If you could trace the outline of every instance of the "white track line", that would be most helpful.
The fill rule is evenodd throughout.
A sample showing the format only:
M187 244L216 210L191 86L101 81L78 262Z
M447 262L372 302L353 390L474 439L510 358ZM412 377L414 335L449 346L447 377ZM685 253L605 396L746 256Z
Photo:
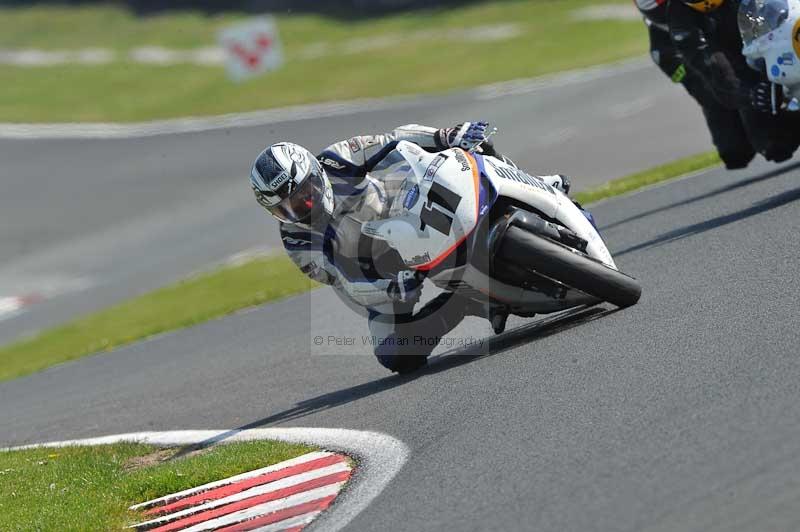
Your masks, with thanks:
M599 65L582 69L565 71L560 73L533 78L506 81L480 87L475 90L477 100L488 100L532 93L542 90L558 88L571 85L588 83L596 80L612 78L627 73L652 68L652 61L643 57L607 65Z
M71 445L97 445L131 441L161 446L191 445L201 443L262 440L267 439L316 445L330 450L344 452L358 459L358 471L350 478L348 489L338 496L333 510L324 513L310 525L311 529L337 531L343 528L362 511L380 494L408 460L410 452L407 446L399 440L381 433L343 429L317 428L267 428L261 429L223 431L218 430L153 432L134 433L79 440L55 442L2 449L0 451L46 447L61 447Z
M0 139L113 139L146 137L160 135L189 133L245 127L254 127L277 123L349 115L363 112L406 108L411 107L419 101L419 96L410 96L343 101L290 107L268 110L208 117L194 117L138 123L60 123L54 124L0 123ZM534 78L513 80L481 86L467 93L478 100L490 100L582 83L586 83L652 67L650 59L637 58L632 60L563 72Z
M208 131L247 127L255 127L278 123L348 115L364 112L409 107L414 103L415 98L396 98L355 100L298 106L269 110L204 117L194 117L135 123L69 123L47 124L0 123L0 139L115 139L138 138L162 135L194 133Z

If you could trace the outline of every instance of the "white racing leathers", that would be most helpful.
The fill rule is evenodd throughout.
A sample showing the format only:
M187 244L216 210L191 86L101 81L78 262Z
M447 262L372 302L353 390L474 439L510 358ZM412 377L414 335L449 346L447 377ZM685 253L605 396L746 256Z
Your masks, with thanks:
M374 351L381 364L396 371L407 357L397 358L402 354L428 355L436 345L436 341L458 324L464 316L464 307L453 301L440 311L439 301L419 312L428 316L404 327L414 307L414 303L395 303L388 293L390 275L384 273L404 269L402 263L392 264L392 252L382 254L388 263L382 267L380 258L365 264L363 250L359 253L362 223L386 216L401 183L382 181L369 175L370 170L388 155L400 140L410 141L429 151L438 151L446 149L438 129L412 124L397 128L390 134L359 136L333 144L317 156L328 176L334 192L334 211L327 228L320 230L300 224L281 224L281 237L286 251L298 267L312 279L331 286L356 305L367 308L369 312L369 325ZM412 336L425 339L414 346ZM378 242L377 254L381 255Z
M388 293L390 277L406 267L400 262L391 263L394 255L385 244L373 242L367 253L358 249L364 240L360 233L364 222L385 218L402 183L384 181L370 175L370 171L395 149L397 142L404 140L414 143L429 151L447 150L444 130L412 124L399 127L389 134L358 136L330 145L318 157L332 185L334 196L334 210L330 222L321 230L300 224L281 224L281 237L287 253L299 268L312 279L331 286L351 302L368 310L370 330L374 352L381 364L394 371L410 370L424 363L424 359L467 314L487 317L483 310L452 294L443 293L421 309L411 318L415 303L396 303ZM550 185L560 187L563 183L561 176L543 176Z
M318 282L332 286L360 306L371 307L393 302L386 292L390 282L371 268L358 264L358 245L361 225L365 222L386 217L390 203L401 183L386 183L370 176L369 171L394 149L398 141L407 140L433 152L446 149L438 139L437 129L413 124L400 127L389 134L358 136L333 144L320 153L318 157L332 185L334 196L334 210L331 224L322 231L300 224L281 224L281 237L286 251L301 271Z

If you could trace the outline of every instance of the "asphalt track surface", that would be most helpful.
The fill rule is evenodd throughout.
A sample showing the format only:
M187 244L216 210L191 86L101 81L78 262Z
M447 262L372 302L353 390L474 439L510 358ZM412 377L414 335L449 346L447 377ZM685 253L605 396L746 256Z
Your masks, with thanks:
M265 145L278 140L294 140L318 151L334 140L358 134L381 132L411 121L444 126L475 117L487 117L500 128L497 145L531 172L572 174L576 190L683 156L710 149L710 141L698 109L681 87L670 84L647 59L551 83L514 83L486 89L408 100L389 108L339 116L185 134L110 140L70 139L0 140L0 297L41 293L46 300L11 318L0 315L0 343L172 282L250 248L278 246L276 227L253 200L247 181L252 160Z
M376 500L351 523L350 530L721 530L797 530L800 525L800 370L797 317L800 283L797 266L800 166L755 164L750 170L730 173L719 170L605 202L593 208L605 237L622 268L640 279L646 291L640 304L620 312L606 305L536 320L514 320L506 333L480 348L439 350L427 370L407 379L388 375L367 353L365 323L325 290L254 309L0 385L0 440L7 445L144 430L313 426L382 431L405 442L412 450L409 463ZM488 324L470 318L449 339L490 337ZM315 346L315 336L354 337L355 347Z
M800 370L797 313L800 285L797 269L797 221L800 214L800 167L757 165L749 171L729 173L719 170L603 203L594 208L606 238L624 270L638 276L646 290L639 305L619 312L606 305L534 321L514 320L512 329L482 349L439 352L426 370L411 378L388 376L359 344L367 326L325 290L235 315L0 385L0 422L3 443L12 444L142 430L300 426L336 427L384 432L404 441L411 449L411 460L381 495L351 523L350 530L721 530L797 530L800 525ZM315 348L312 335L355 336L357 349ZM470 318L452 337L489 336L488 325Z

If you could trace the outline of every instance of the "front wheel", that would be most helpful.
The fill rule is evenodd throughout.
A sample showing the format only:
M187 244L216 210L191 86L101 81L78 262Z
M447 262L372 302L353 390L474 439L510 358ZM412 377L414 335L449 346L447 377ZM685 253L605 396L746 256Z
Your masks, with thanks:
M592 296L620 307L628 307L637 303L641 295L641 287L636 280L589 257L581 252L549 239L532 233L520 227L512 225L508 228L496 253L496 257L515 264Z
M378 353L377 358L381 365L393 372L402 375L412 373L426 366L428 357L427 355L401 354L397 354L390 356L383 356Z

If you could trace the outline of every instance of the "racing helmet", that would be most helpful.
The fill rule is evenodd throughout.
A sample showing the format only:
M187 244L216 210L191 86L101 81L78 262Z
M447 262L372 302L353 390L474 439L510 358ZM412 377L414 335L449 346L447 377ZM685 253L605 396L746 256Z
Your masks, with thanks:
M724 4L725 0L682 0L682 2L690 7L695 10L702 13L709 13L717 9Z
M285 223L315 226L325 222L333 212L333 194L331 185L319 161L306 149L296 144L288 142L282 142L269 146L259 154L252 167L250 181L257 200L273 217Z

